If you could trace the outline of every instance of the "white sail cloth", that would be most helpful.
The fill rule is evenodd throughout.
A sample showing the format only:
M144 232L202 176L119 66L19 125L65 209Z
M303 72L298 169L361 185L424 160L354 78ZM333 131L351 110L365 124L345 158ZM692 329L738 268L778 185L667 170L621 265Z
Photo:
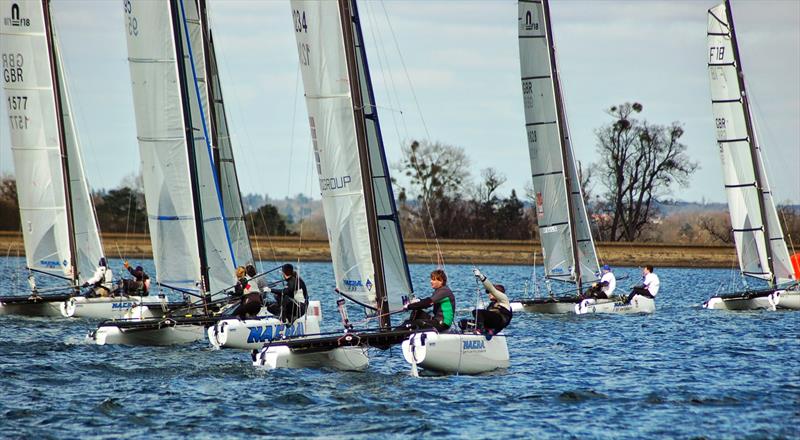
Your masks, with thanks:
M178 0L174 2L126 1L126 28L128 36L128 49L146 200L157 275L160 283L188 290L197 290L201 280L201 264L205 259L209 274L209 285L204 288L212 293L235 284L235 266L253 261L246 233L237 230L234 245L228 228L220 185L220 172L211 137L212 124L208 90L203 32L197 5L194 0ZM180 40L183 63L176 59L176 34ZM187 144L186 128L192 129L191 145ZM197 182L197 194L195 198L192 182L193 173ZM185 81L186 90L182 90L180 81ZM232 161L232 153L223 157ZM236 202L241 206L237 189ZM188 107L189 115L183 114Z
M742 274L770 281L774 275L778 284L794 280L790 258L767 178L757 139L748 137L747 119L752 120L745 107L743 101L746 92L740 88L737 70L740 69L740 60L735 58L731 32L728 21L725 3L708 10L708 64L715 129L722 165L732 227ZM764 212L762 217L762 205L759 199L758 179L760 180ZM770 238L766 238L762 218L766 218ZM772 269L768 260L768 245L772 256ZM755 145L755 158L751 152L751 142ZM756 162L760 173L757 180L755 166Z
M2 57L3 86L8 104L10 131L27 264L30 269L78 280L79 284L90 277L103 253L88 185L85 178L78 142L69 104L66 81L57 48L57 38L52 33L49 45L43 2L15 2L4 0L0 4L0 53ZM70 176L72 214L67 210L66 173ZM70 233L72 233L76 249L70 250ZM62 161L62 141L64 145L66 171ZM68 218L71 214L74 230L70 232ZM72 252L76 252L75 259L77 267L72 267ZM61 105L57 108L56 93L58 88ZM56 64L51 63L51 50ZM63 124L63 140L59 128ZM58 87L53 82L54 78L58 81Z
M568 139L562 139L558 125L563 124L563 130L567 134L566 118L557 114L555 80L551 74L556 60L551 60L546 28L547 24L541 2L529 2L519 1L519 48L526 126L536 204L537 221L544 258L545 273L546 277L568 281L577 281L570 224L574 223L582 283L592 282L598 279L599 267L581 190L571 146ZM568 203L572 205L574 218L570 220ZM567 176L571 186L567 188ZM566 174L564 167L567 163Z
M326 2L293 0L291 4L313 144L337 288L366 302L375 304L375 264L382 264L389 298L390 307L399 307L401 296L412 292L400 236L395 224L382 219L392 215L393 205L375 118L366 123L370 157L360 157L356 135L354 105L351 93L351 81L356 81L355 75L360 73L362 92L365 100L371 99L365 77L366 61L358 54L359 72L348 72L339 7L337 2ZM367 214L367 203L374 203L379 218L377 224L380 243L371 243ZM361 161L369 161L371 168L374 201L365 199ZM373 262L371 247L381 245L382 262ZM374 105L360 105L368 116L375 114ZM348 26L351 17L345 17Z

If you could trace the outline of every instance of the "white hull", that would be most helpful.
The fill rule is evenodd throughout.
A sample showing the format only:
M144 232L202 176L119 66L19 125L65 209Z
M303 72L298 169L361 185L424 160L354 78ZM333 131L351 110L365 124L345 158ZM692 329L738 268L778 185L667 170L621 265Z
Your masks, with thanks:
M753 298L741 297L726 298L717 296L711 298L703 304L703 308L718 310L775 310L779 309L800 310L800 291L794 290L789 291L783 290L779 290L767 295Z
M431 331L415 333L402 343L402 349L405 360L411 364L414 369L418 366L424 369L442 373L475 374L488 372L502 368L508 368L510 364L506 338L502 333L488 340L482 335L466 334L441 334Z
M222 320L207 329L209 341L215 348L256 349L260 349L264 343L272 340L320 333L321 309L319 301L310 301L307 313L290 325L286 325L274 316L269 316L256 319L241 320L236 318Z
M557 301L548 302L526 303L515 301L510 303L514 313L521 312L552 314L566 314L575 313L575 302Z
M367 354L367 348L355 346L351 347L342 347L323 352L298 354L294 353L286 346L265 346L254 356L253 365L270 370L278 368L331 368L344 371L363 371L369 366L369 358Z
M20 304L8 304L0 302L0 315L40 316L47 317L58 317L62 316L61 312L61 308L64 301L43 301L43 302Z
M800 310L800 290L794 290L790 291L785 291L781 294L779 304L778 302L777 308L782 309L796 310Z
M621 314L654 313L655 309L655 303L654 299L649 298L638 295L634 295L630 303L625 304L623 300L601 299L586 299L575 305L574 308L576 314L606 313Z
M98 345L114 344L117 345L143 345L154 346L183 344L201 340L204 338L205 330L204 326L198 325L178 325L170 327L165 327L160 329L148 330L124 330L114 326L101 326L86 337Z
M107 297L89 298L78 296L61 303L60 310L62 315L66 317L106 319L116 319L125 317L128 312L134 307L142 302L143 298L138 296ZM153 305L159 304L154 302Z

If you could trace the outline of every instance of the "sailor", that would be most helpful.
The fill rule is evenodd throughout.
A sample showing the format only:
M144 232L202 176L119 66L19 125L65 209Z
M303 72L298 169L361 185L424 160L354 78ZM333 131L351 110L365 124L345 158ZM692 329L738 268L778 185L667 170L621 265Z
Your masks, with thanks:
M149 292L149 277L145 272L142 266L131 267L128 261L125 261L123 265L134 278L132 279L122 279L123 293L127 295L132 294L139 296L148 296Z
M430 281L431 286L434 290L432 296L418 301L406 304L403 308L412 311L410 317L400 325L400 328L417 329L433 328L440 332L447 331L453 323L455 312L455 298L453 293L447 285L447 277L444 270L437 269L431 272ZM423 309L433 306L433 316L429 315Z
M602 275L600 281L593 284L587 293L589 297L597 299L609 299L611 298L616 287L616 280L615 276L611 270L610 266L606 264L602 266L601 271Z
M629 303L635 295L640 295L649 298L654 299L658 292L660 287L660 281L658 277L654 272L654 269L652 265L646 265L643 270L642 285L634 287L627 299L625 303Z
M245 268L245 273L247 277L251 290L256 290L260 293L265 292L267 287L267 283L263 276L256 278L257 273L256 269L252 264L248 264ZM252 280L255 279L255 282Z
M489 338L503 330L510 322L513 315L508 297L505 293L505 287L500 284L493 284L476 267L473 272L477 280L482 283L489 297L490 301L489 305L484 309L478 309L471 311L474 318L469 320L465 319L460 321L459 325L463 332L469 328L473 328L485 334Z
M236 270L236 274L235 274L237 282L234 286L234 290L233 295L235 297L242 297L244 294L244 289L247 284L246 270L243 266L239 266Z
M286 284L285 289L274 289L264 286L266 292L272 292L275 298L275 302L267 305L269 312L278 317L285 323L291 323L305 314L308 304L308 292L305 284L294 269L293 265L286 263L281 268L281 272Z
M106 297L110 296L111 292L113 276L111 269L107 267L107 262L105 258L101 257L98 263L98 267L92 277L84 282L82 286L84 288L92 286L92 293L86 296L88 297L95 296Z

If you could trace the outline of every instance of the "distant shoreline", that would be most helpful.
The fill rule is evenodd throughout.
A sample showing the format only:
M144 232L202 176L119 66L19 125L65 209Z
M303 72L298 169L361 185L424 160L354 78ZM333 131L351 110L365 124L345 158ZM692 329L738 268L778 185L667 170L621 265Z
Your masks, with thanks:
M696 245L652 243L597 243L598 255L602 263L618 266L637 266L648 264L663 267L723 268L737 267L735 248L730 246ZM536 264L542 264L541 250L538 242L522 240L438 240L445 263L516 265L529 265L534 262L532 250L536 249ZM251 239L255 257L262 260L287 261L330 261L330 252L327 239L291 237L273 237L259 236ZM142 234L105 233L102 237L107 256L111 258L152 258L152 251L148 235ZM406 239L405 244L410 263L436 264L436 245L432 240L416 239ZM21 235L17 232L0 232L0 250L6 250L5 254L9 256L25 255Z

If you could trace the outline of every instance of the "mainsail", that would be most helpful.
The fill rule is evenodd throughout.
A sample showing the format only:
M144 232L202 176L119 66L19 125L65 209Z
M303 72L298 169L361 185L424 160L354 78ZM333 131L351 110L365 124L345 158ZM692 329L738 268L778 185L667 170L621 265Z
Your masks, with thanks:
M243 254L248 260L238 261L227 223L219 181L219 172L212 142L203 34L197 4L192 0L173 0L169 2L126 1L126 26L128 37L128 50L146 201L157 275L160 283L185 290L215 292L235 284L235 266L251 261L249 253Z
M708 10L708 64L711 89L712 108L715 119L716 135L721 158L732 228L742 273L749 276L765 280L773 284L780 284L794 280L790 258L767 178L760 148L753 125L742 70L729 1Z
M599 266L583 199L568 130L561 94L549 17L549 8L547 2L520 0L519 5L519 33L520 61L526 125L536 203L537 220L544 258L545 276L551 279L576 282L580 289L581 284L596 281Z
M69 97L56 37L53 31L48 2L44 1L13 2L4 0L0 4L2 19L0 26L0 49L5 91L8 104L10 131L27 264L30 269L70 279L80 284L91 276L103 252L93 205L83 167L77 135L69 103Z
M337 288L385 311L387 307L396 308L401 305L401 297L413 292L385 155L355 1L328 2L293 0L291 4L317 168Z

